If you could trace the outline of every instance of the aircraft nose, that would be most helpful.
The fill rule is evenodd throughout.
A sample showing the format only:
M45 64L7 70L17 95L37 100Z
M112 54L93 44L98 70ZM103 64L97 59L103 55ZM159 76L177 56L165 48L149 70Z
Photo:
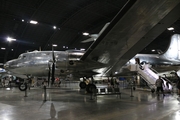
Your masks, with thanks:
M8 69L9 67L9 62L6 62L4 65L4 69Z

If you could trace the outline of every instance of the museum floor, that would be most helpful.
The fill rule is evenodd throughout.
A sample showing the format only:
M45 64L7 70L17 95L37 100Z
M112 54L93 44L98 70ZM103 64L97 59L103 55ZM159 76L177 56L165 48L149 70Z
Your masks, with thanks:
M102 95L97 96L97 101L93 97L88 94L86 94L84 90L79 90L78 83L68 83L60 85L62 87L52 88L46 90L47 94L47 98L44 98L44 91L41 87L28 89L27 93L19 91L18 87L6 88L0 88L0 120L180 120L180 104L177 100L177 94L168 94L167 93L165 97L161 96L157 97L155 93L153 93L146 91L135 90L131 95L131 89L121 89L121 98L119 98L115 95Z

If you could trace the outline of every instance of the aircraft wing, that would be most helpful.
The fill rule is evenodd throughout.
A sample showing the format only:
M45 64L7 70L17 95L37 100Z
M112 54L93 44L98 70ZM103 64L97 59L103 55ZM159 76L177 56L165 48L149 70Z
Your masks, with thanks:
M167 0L161 1L157 0L152 2L153 1L143 0L139 0L135 2L135 0L131 0L133 1L128 1L128 2L124 7L116 16L110 23L108 26L97 39L89 48L85 54L81 57L81 60L86 61L91 60L105 64L109 66L105 69L104 69L103 73L113 72L112 69L113 67L113 70L118 70L114 68L119 68L121 67L129 60L139 52L151 42L159 35L168 27L179 18L180 15L178 11L180 11L180 0Z

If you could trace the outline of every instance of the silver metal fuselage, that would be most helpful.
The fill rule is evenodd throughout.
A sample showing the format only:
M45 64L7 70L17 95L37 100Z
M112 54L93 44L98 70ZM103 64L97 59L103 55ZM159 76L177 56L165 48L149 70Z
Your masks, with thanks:
M65 75L66 71L73 68L75 66L73 62L78 61L80 57L84 54L83 51L54 51L54 53L51 52L53 51L33 51L35 52L30 52L21 54L17 59L11 60L9 61L4 65L5 69L11 72L11 74L19 75L23 75L27 76L28 75L41 77L39 76L47 76L50 68L50 70L53 68L51 68L53 60L53 54L54 54L56 62L54 63L56 64L55 73L57 75ZM73 63L71 64L70 65L70 60Z

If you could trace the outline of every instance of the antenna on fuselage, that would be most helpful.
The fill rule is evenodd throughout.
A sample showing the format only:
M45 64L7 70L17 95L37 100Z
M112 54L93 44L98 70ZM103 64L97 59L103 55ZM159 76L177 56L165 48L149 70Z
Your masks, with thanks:
M41 51L41 45L39 48L39 51Z

